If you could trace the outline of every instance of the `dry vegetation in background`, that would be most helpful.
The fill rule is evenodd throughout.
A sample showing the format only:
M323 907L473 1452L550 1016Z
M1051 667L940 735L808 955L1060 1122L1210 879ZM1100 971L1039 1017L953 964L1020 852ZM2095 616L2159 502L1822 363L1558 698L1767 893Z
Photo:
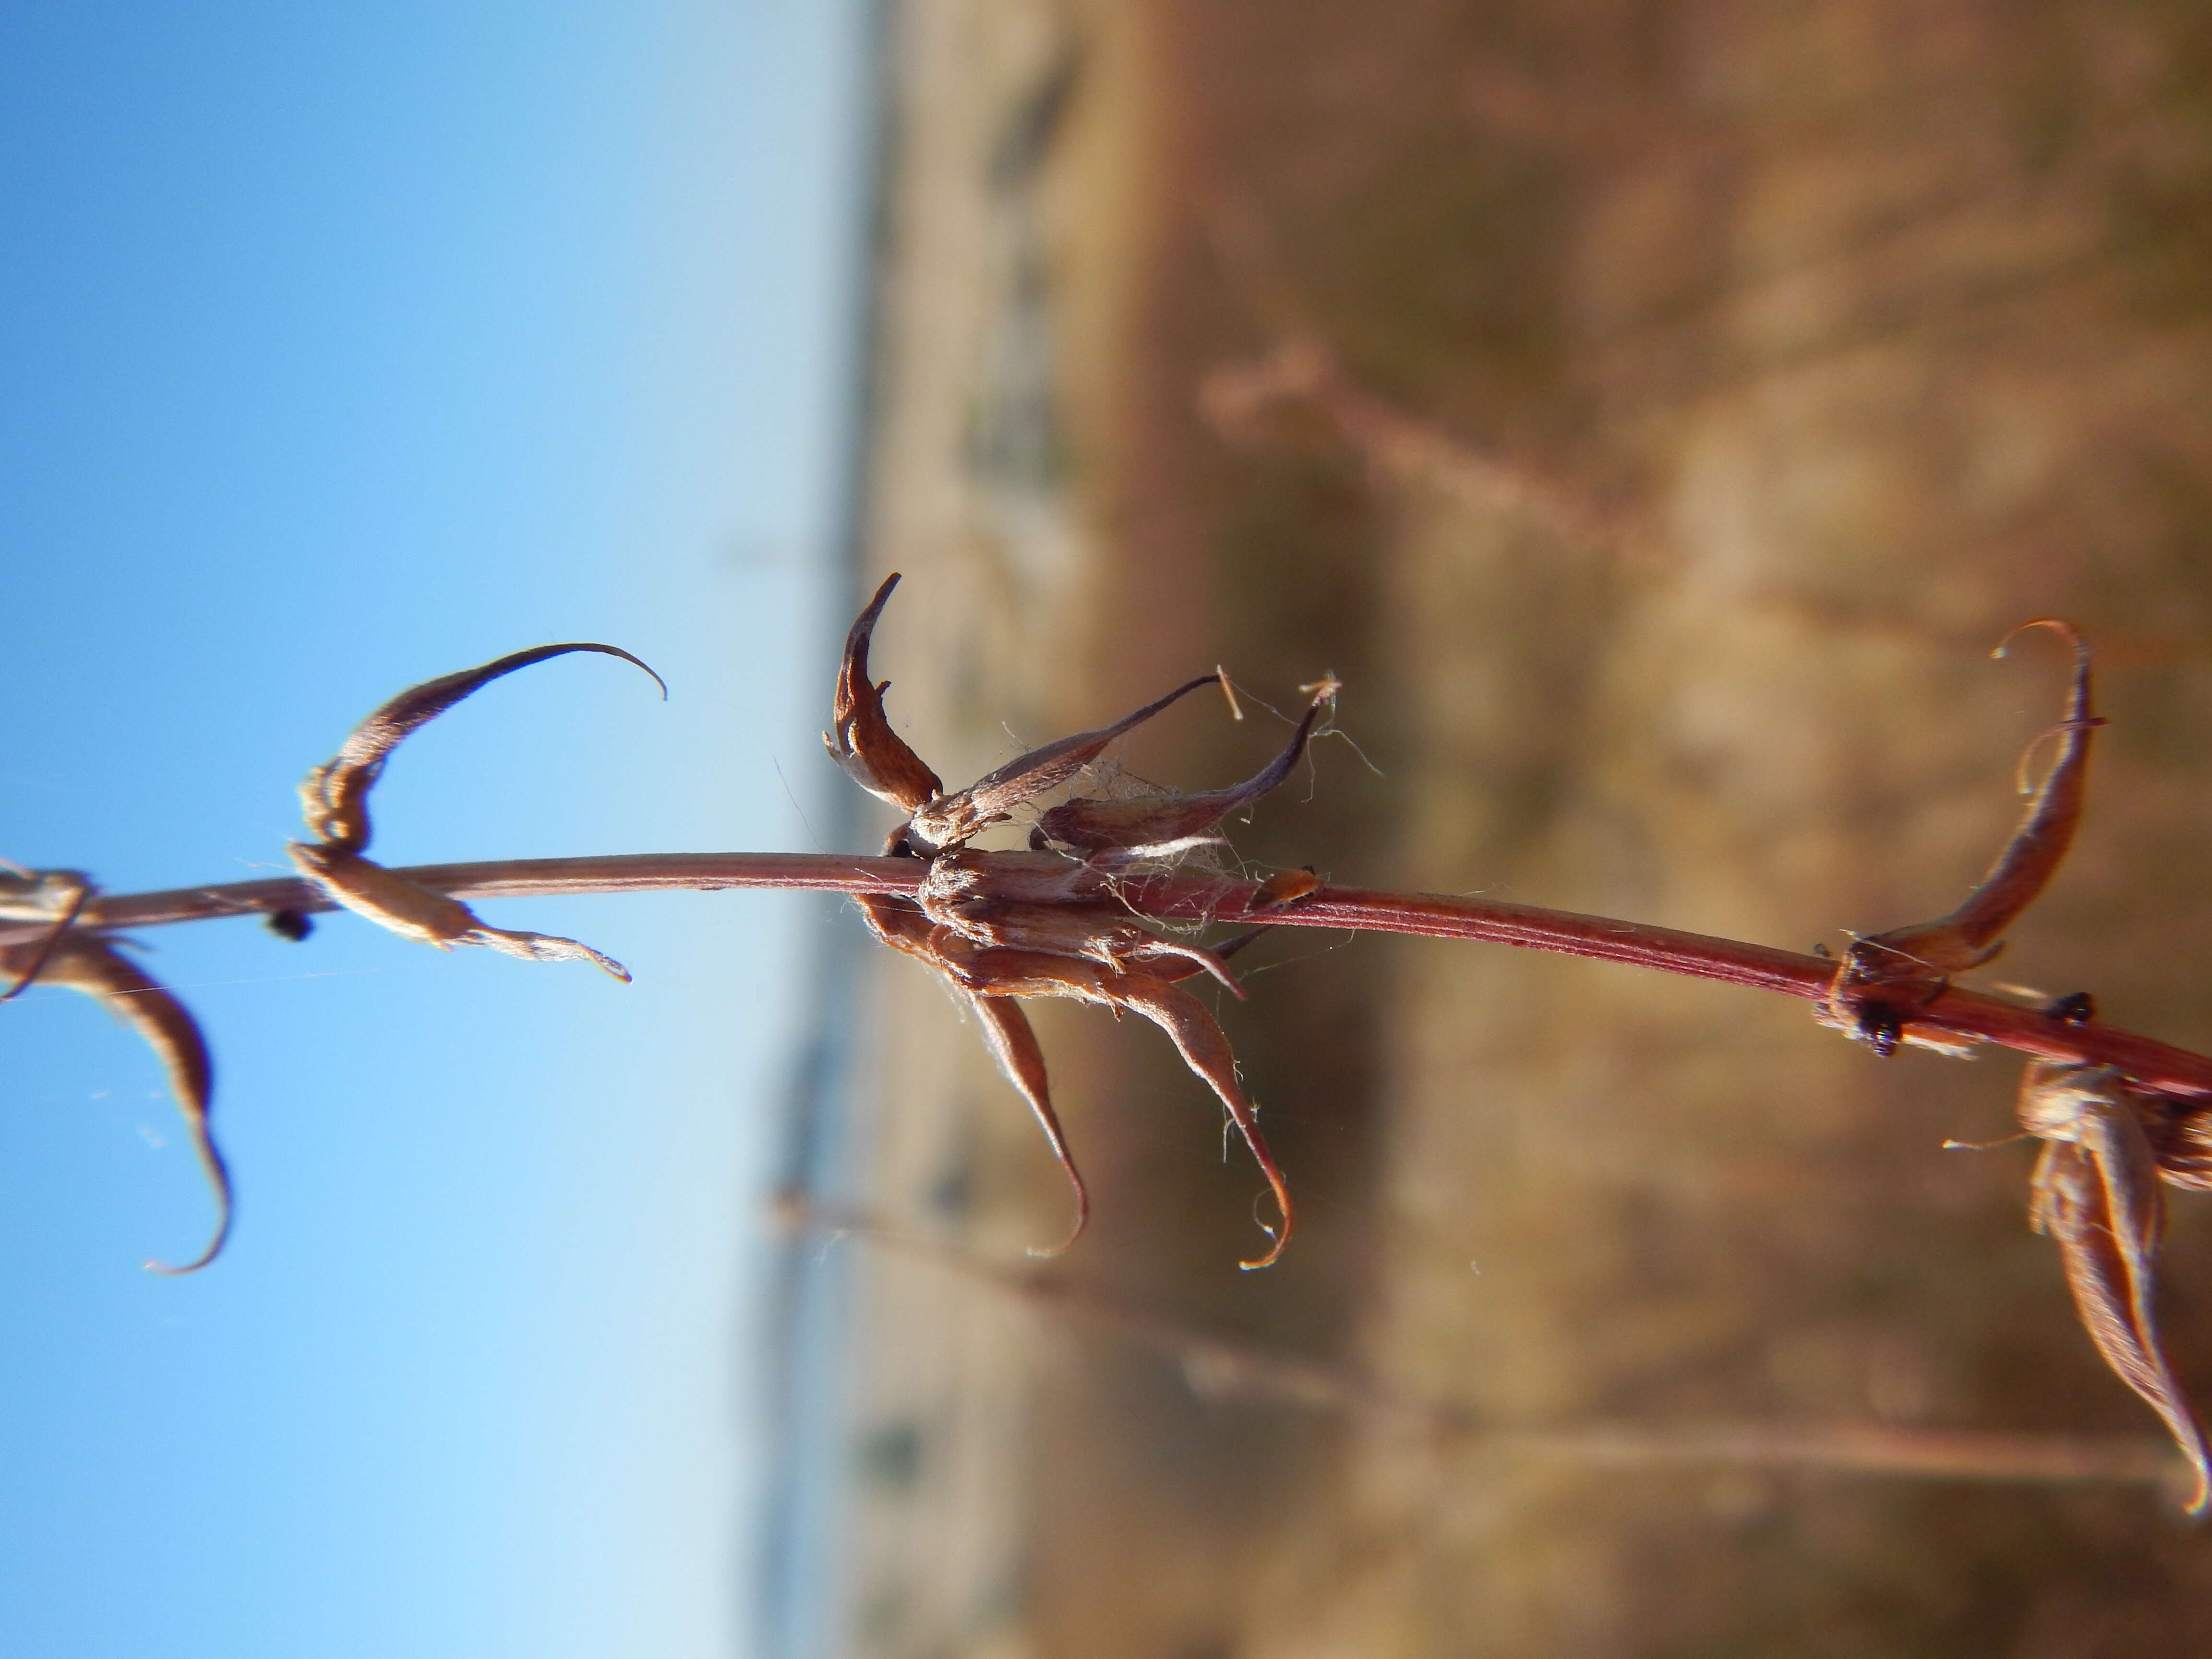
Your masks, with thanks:
M2024 617L2071 616L2102 647L2097 792L2070 866L2013 940L2001 976L2055 993L2093 988L2107 1018L2202 1048L2212 1025L2192 965L2212 959L2212 662L2204 646L2212 453L2212 36L2188 6L1159 4L915 0L896 9L895 128L870 503L870 577L904 568L912 606L886 659L902 723L962 777L1223 661L1249 686L1341 679L1340 721L1380 770L1325 744L1311 799L1279 793L1237 842L1254 858L1373 884L1477 891L1796 947L1940 912L1978 876L2010 823L2009 757L2049 721L2047 681L1983 656ZM1778 1000L1476 946L1298 938L1240 957L1253 999L1223 1015L1300 1206L1297 1243L1267 1274L1238 1274L1254 1184L1170 1054L1081 1012L1039 1021L1097 1218L1083 1243L1019 1295L919 1254L866 1253L849 1568L853 1650L883 1655L2194 1654L2212 1638L2212 1557L2142 1486L1916 1479L1790 1463L1774 1442L1698 1440L1696 1425L2138 1436L2148 1419L2087 1344L2021 1197L2033 1150L1941 1151L2008 1133L2014 1068L1846 1046ZM928 977L896 962L877 969L881 1095L866 1194L878 1221L1012 1269L1064 1212L1050 1157ZM2212 1380L2211 1206L2173 1204L2165 1334L2184 1379ZM1154 779L1244 776L1249 731L1187 708L1139 737L1128 764ZM1589 1424L1677 1426L1678 1461L1571 1435Z

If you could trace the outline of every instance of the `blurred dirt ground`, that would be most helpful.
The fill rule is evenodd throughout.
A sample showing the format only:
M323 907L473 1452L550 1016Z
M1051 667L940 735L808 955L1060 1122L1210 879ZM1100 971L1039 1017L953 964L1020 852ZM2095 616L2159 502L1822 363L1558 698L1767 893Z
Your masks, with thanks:
M2039 640L1993 665L1988 647L2027 617L2069 615L2100 645L2104 713L2091 816L2069 867L1984 978L2096 994L2106 1018L2199 1049L2212 1044L2200 967L2212 954L2212 8L2162 3L1435 3L1431 0L909 0L894 8L893 129L867 501L869 574L907 573L877 640L895 720L950 782L1220 663L1284 711L1324 672L1345 680L1338 740L1235 837L1244 859L1377 885L1487 893L1802 948L1947 909L2012 825L2014 762L2057 709L2063 663ZM1022 1255L1064 1226L1066 1197L1027 1114L945 993L904 960L870 969L863 1200L884 1228L957 1255L860 1242L844 1645L865 1656L2014 1655L2025 1659L2212 1652L2212 1542L2151 1486L1881 1473L1951 1430L2158 1441L2151 1413L2107 1374L2076 1326L2052 1250L2024 1226L2027 1147L1941 1151L2010 1133L2011 1060L1875 1059L1777 998L1481 946L1284 933L1250 952L1249 1001L1223 1013L1302 1209L1283 1263L1249 1275L1258 1179L1157 1031L1054 1006L1037 1018L1097 1213L1088 1237L1046 1270ZM1284 732L1194 698L1128 745L1132 770L1198 788L1249 775ZM2179 1195L2166 1266L2169 1343L2200 1399L2212 1395L2212 1204ZM1837 1431L1866 1455L1790 1459L1759 1432Z

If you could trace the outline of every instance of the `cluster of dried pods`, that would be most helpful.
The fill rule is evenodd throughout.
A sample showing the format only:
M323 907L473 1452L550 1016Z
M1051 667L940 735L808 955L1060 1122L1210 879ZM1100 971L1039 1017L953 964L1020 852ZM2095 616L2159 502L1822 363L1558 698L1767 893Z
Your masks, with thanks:
M1211 945L1170 933L1132 896L1146 878L1222 848L1221 822L1285 782L1339 690L1333 679L1304 688L1310 699L1282 751L1249 781L1195 795L1140 786L1115 795L1046 797L1080 782L1114 741L1196 690L1228 681L1219 672L1189 681L1112 724L1040 746L951 793L890 726L867 661L874 629L899 577L888 578L849 630L836 688L829 750L858 783L903 814L884 850L923 867L900 891L854 890L865 922L881 942L929 967L975 1012L992 1054L1032 1109L1073 1188L1076 1218L1060 1250L1084 1230L1089 1200L1053 1105L1042 1050L1020 1002L1060 997L1138 1013L1165 1031L1192 1072L1213 1091L1263 1173L1280 1218L1249 1269L1273 1263L1291 1237L1292 1205L1217 1018L1182 982L1203 975L1242 997L1227 961L1255 932ZM2194 1512L2212 1504L2212 1449L2160 1342L2154 1300L2166 1185L2212 1190L2212 1118L2197 1097L2162 1091L2112 1065L2042 1059L2030 1061L2017 1107L2021 1129L2045 1142L2032 1182L2030 1221L2056 1241L2084 1327L2112 1370L2159 1413L2195 1473ZM1985 878L1955 910L1935 920L1851 939L1816 1006L1816 1017L1887 1055L1905 1042L1963 1053L1926 1012L1957 975L1987 963L2065 858L2081 813L2093 733L2090 651L2070 624L2049 617L2025 626L2054 630L2071 645L2075 665L2064 716L2022 759L2026 815ZM533 961L585 960L625 981L623 966L577 940L489 927L457 899L368 859L368 798L392 751L410 733L496 678L544 659L580 651L620 657L660 681L641 660L611 645L572 643L539 647L415 686L376 709L300 790L312 839L291 844L293 863L322 898L422 944L483 946ZM191 1016L84 914L95 890L76 872L0 872L0 922L32 925L0 946L4 1002L36 981L97 996L158 1050L217 1201L217 1224L199 1258L161 1272L191 1272L216 1258L230 1227L230 1178L208 1125L213 1069ZM1288 911L1321 887L1310 872L1288 871L1261 883L1240 915ZM983 850L970 843L1019 813L1030 818L1027 848ZM2090 1020L2089 999L2077 993L2045 1011L2057 1023ZM2027 761L2049 740L2057 756L2039 785L2025 784ZM268 919L287 938L305 936L306 916L280 908Z
M1225 960L1255 933L1210 947L1155 933L1118 890L1121 877L1224 844L1216 831L1223 818L1278 787L1289 775L1338 684L1328 679L1308 689L1311 701L1282 751L1255 777L1231 787L1191 795L1152 788L1120 799L1075 796L1036 817L1027 851L970 849L974 836L1078 777L1111 743L1193 691L1228 682L1219 672L1191 680L1110 725L1037 747L951 793L890 725L867 661L873 629L900 577L889 576L848 634L826 746L857 783L907 815L885 842L886 854L922 860L927 867L915 897L863 894L857 902L878 939L936 970L973 1008L1004 1073L1029 1102L1073 1188L1076 1213L1072 1231L1048 1255L1072 1244L1088 1220L1088 1194L1053 1107L1042 1053L1019 1000L1061 997L1139 1013L1167 1032L1188 1066L1215 1092L1267 1179L1280 1218L1264 1254L1239 1264L1249 1269L1272 1265L1290 1239L1293 1212L1287 1187L1238 1081L1230 1043L1210 1010L1177 982L1206 973L1240 999L1243 995ZM1291 872L1277 892L1279 903L1316 884L1309 873Z

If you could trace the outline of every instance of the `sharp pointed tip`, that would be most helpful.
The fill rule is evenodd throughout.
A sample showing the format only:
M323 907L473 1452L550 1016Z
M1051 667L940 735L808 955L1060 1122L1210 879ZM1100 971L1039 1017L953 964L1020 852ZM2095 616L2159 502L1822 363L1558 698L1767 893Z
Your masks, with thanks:
M1249 1260L1241 1260L1237 1264L1241 1271L1249 1272L1259 1271L1273 1267L1278 1261L1286 1247L1290 1237L1287 1226L1279 1235L1272 1229L1264 1229L1273 1242L1270 1249L1259 1258Z
M2175 1437L2186 1463L2192 1485L2190 1497L2183 1507L2185 1514L2202 1522L2212 1510L2212 1449L2208 1447L2185 1401L2184 1407L2190 1434Z
M165 1277L180 1278L196 1273L210 1266L216 1260L223 1247L223 1237L219 1235L217 1238L199 1258L184 1264L173 1264L156 1258L147 1259L142 1265L143 1270Z
M1073 1231L1056 1243L1047 1247L1030 1246L1026 1248L1024 1254L1030 1260L1048 1261L1056 1259L1066 1254L1084 1233L1087 1224L1087 1217L1079 1220Z
M217 1206L216 1224L206 1247L198 1257L184 1264L173 1264L154 1257L142 1262L143 1270L167 1277L182 1277L196 1273L212 1264L225 1249L232 1226L233 1212L228 1174L210 1142L203 1147L204 1155L210 1158L215 1179Z

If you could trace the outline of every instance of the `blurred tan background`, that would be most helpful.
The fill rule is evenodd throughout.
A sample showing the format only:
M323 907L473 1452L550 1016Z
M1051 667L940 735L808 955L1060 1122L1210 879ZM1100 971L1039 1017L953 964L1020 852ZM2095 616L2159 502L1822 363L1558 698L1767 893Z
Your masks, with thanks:
M1986 653L2019 621L2063 612L2099 644L2104 713L2091 816L2070 866L1988 976L2098 998L2106 1018L2204 1048L2212 906L2212 8L2166 3L1440 3L1436 0L908 0L897 6L864 574L907 573L877 640L895 720L951 783L1219 663L1285 711L1303 681L1341 677L1340 740L1234 836L1243 856L1368 884L1480 892L1802 948L1947 909L1979 873L2014 820L2014 762L2059 707L2060 652ZM1063 1228L1066 1194L1027 1113L945 994L911 962L872 962L863 1005L867 1205L885 1227L957 1255L860 1241L845 1620L854 1655L1225 1659L1264 1656L2197 1655L2212 1650L2212 1541L2143 1481L2035 1482L1712 1449L1717 1429L1846 1428L1893 1465L1956 1429L2162 1456L2154 1419L2105 1370L2076 1324L2052 1250L2024 1225L2028 1147L1941 1151L2010 1133L2011 1060L1875 1059L1780 999L1495 948L1281 932L1247 956L1250 1001L1223 1013L1302 1209L1283 1263L1246 1275L1259 1180L1158 1031L1065 1005L1036 1016L1097 1220L1040 1279L1022 1253ZM1285 729L1194 698L1128 745L1133 771L1196 789L1251 773ZM2167 1265L2169 1342L2200 1399L2212 1395L2212 1204L2179 1194Z

